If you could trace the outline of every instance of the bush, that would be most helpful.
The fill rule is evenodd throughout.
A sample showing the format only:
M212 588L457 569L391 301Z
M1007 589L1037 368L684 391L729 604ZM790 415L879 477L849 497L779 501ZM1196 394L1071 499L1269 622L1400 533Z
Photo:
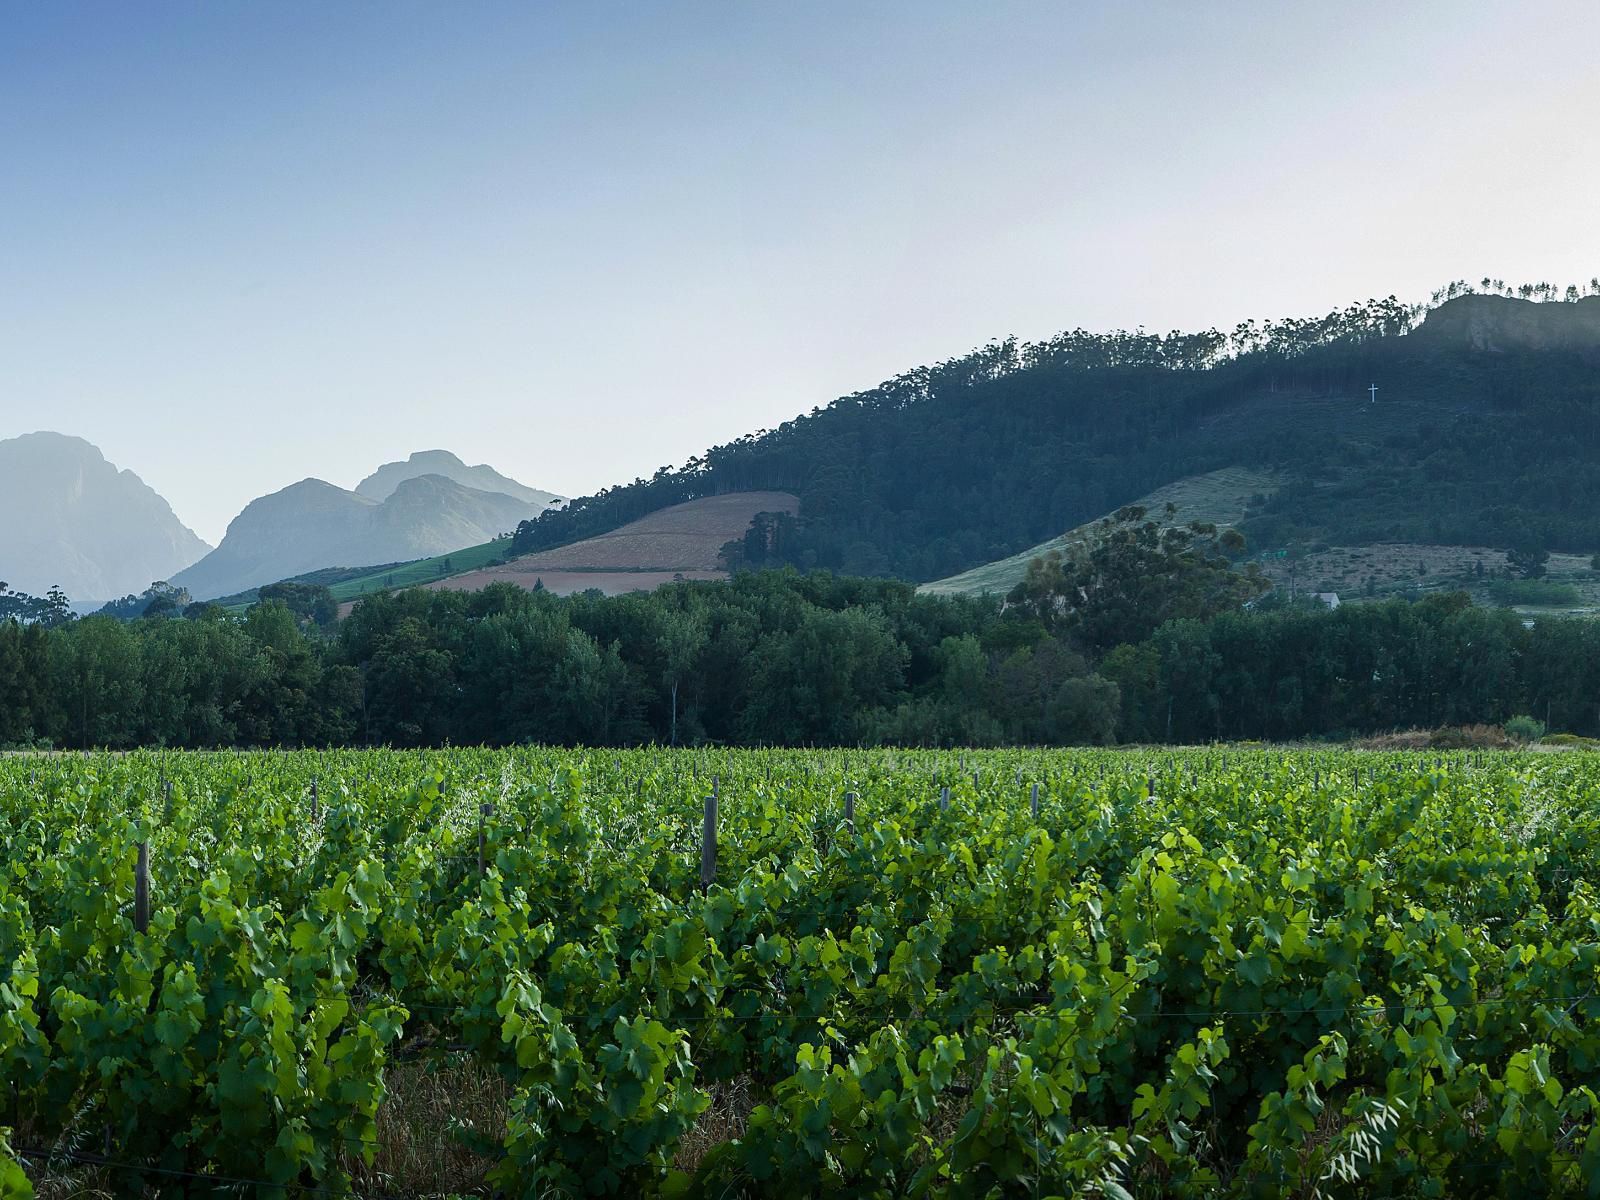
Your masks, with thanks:
M1430 729L1415 729L1378 734L1360 739L1355 743L1359 748L1380 751L1480 749L1506 749L1515 744L1501 726L1480 724Z
M1494 725L1479 723L1464 726L1443 728L1433 731L1430 749L1507 749L1512 743L1506 730Z
M1541 744L1545 745L1586 749L1600 747L1600 740L1566 732L1548 734L1541 739Z
M1526 743L1537 741L1544 736L1546 728L1543 723L1528 715L1518 715L1505 722L1504 730L1506 735L1516 741Z
M1490 598L1500 606L1527 605L1559 606L1578 604L1581 599L1579 591L1572 585L1537 579L1503 579L1491 581L1487 586Z

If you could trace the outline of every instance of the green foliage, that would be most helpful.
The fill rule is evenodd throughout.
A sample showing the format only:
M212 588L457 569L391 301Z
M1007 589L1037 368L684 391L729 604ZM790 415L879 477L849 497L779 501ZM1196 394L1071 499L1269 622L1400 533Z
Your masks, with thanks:
M1600 831L1593 770L1572 755L1307 753L574 751L448 751L0 758L0 832L11 868L0 881L0 1065L8 1119L40 1145L111 1136L119 1189L136 1194L185 1173L259 1181L262 1194L352 1190L354 1166L376 1154L392 1064L466 1054L504 1080L510 1109L482 1189L523 1196L1005 1196L1578 1195L1600 1169L1600 1004L1591 986L1600 967ZM717 877L703 893L695 838L710 777L721 794ZM148 934L132 928L135 845L150 842L152 915ZM972 649L958 638L940 649L953 687L971 680ZM0 1135L0 1196L29 1192ZM746 1120L712 1110L735 1082L754 1102ZM840 819L843 791L858 793L853 829Z
M328 586L308 583L283 582L264 586L257 591L257 603L279 602L299 619L323 628L331 626L337 619L338 605Z
M37 597L11 590L6 583L0 581L0 625L7 623L55 628L70 623L74 618L68 597L58 588L52 588L45 597Z
M1181 527L1148 519L1142 507L1124 508L1101 523L1089 544L1070 561L1053 551L1030 562L1025 578L1007 599L1033 613L1048 627L1060 628L1089 653L1100 654L1116 646L1145 640L1165 621L1188 618L1205 619L1237 608L1269 587L1253 564L1243 572L1233 570L1231 560L1244 546L1235 530L1220 533L1214 525L1195 523Z
M1511 548L1506 554L1508 565L1524 580L1537 580L1545 574L1549 555L1548 550L1537 544L1524 544Z
M325 637L276 600L256 605L241 618L210 610L197 619L118 622L97 616L56 629L0 621L0 745L136 747L520 744L679 743L970 746L1267 740L1502 724L1519 712L1536 712L1575 735L1600 736L1600 624L1576 617L1525 621L1509 610L1476 608L1462 592L1328 609L1287 607L1168 619L1141 641L1094 648L1064 603L1010 604L916 594L907 584L784 572L744 573L727 583L675 583L648 595L558 597L499 584L476 594L419 591L370 597ZM1111 587L1094 620L1127 617L1127 633L1142 633L1151 618L1122 602L1129 596L1167 597L1176 608L1239 595L1240 581L1214 561L1175 579Z
M135 620L143 617L156 618L169 618L184 615L193 598L187 589L162 581L156 581L140 595L129 595L109 602L96 612L96 616L106 616L125 621Z
M1546 745L1571 747L1581 749L1592 749L1600 747L1600 739L1588 738L1580 735L1564 732L1544 734L1539 740Z
M1544 724L1531 716L1523 714L1512 717L1506 721L1504 727L1506 735L1514 740L1526 743L1538 741L1545 736L1546 728Z
M1487 583L1487 590L1492 600L1497 604L1505 606L1525 605L1530 606L1573 606L1581 603L1581 596L1575 586L1537 578L1521 578L1517 579L1496 579Z

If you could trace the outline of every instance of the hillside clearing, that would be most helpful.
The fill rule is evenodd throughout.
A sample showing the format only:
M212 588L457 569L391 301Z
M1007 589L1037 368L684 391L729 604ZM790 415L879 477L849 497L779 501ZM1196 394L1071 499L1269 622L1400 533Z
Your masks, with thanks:
M1181 479L1130 503L1144 507L1152 517L1164 520L1164 508L1171 503L1175 508L1174 523L1209 522L1222 526L1235 524L1242 520L1253 496L1275 494L1280 483L1270 471L1233 467ZM1065 553L1089 540L1097 519L1013 556L976 567L955 576L921 585L918 592L938 595L959 594L1005 593L1022 580L1030 560L1055 549Z

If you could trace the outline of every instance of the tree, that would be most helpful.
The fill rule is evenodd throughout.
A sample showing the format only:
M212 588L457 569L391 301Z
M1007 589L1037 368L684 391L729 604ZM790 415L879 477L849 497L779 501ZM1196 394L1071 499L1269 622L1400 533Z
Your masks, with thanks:
M1097 525L1091 543L1075 552L1070 562L1055 552L1031 561L1025 578L1007 599L1029 608L1050 626L1062 631L1089 654L1100 655L1117 645L1142 641L1166 621L1184 618L1203 620L1235 608L1266 591L1269 585L1252 563L1245 571L1235 570L1229 557L1244 549L1239 541L1209 524L1193 523L1183 526L1146 519L1144 508L1129 505ZM1169 504L1165 514L1170 522L1176 511Z
M1542 577L1546 572L1546 566L1549 556L1549 551L1541 546L1526 542L1507 551L1506 555L1509 566L1523 579L1534 579Z
M338 603L327 586L298 582L286 581L263 586L258 591L258 603L282 603L296 618L325 629L334 625L338 615Z
M668 688L670 699L670 745L676 747L680 680L693 668L708 640L708 627L702 612L687 610L669 611L663 618L658 632L658 647L662 661L662 682Z

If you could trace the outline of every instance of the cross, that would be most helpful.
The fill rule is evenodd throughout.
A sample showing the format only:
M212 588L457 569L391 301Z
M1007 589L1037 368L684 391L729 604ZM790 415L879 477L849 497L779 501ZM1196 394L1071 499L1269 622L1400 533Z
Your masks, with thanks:
M1378 389L1375 383L1369 386L1369 392L1370 396L1369 403L1375 403L1376 395Z

